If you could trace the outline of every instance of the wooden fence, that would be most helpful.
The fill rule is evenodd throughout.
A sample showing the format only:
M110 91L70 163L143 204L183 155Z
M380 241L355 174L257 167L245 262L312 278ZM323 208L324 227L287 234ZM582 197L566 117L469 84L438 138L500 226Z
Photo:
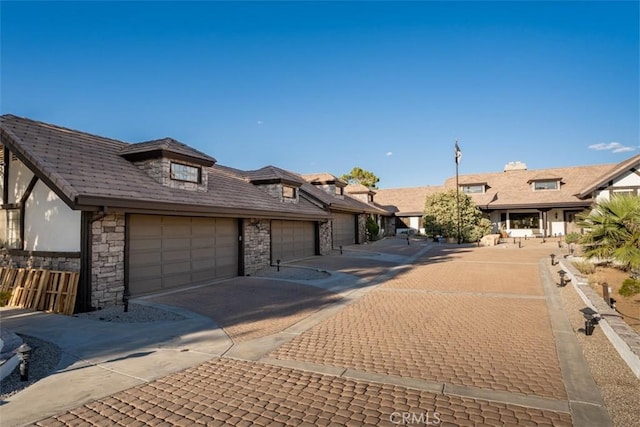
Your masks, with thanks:
M35 269L0 267L0 291L11 291L11 296L7 306L34 309L68 315L73 315L79 278L79 272L41 270Z

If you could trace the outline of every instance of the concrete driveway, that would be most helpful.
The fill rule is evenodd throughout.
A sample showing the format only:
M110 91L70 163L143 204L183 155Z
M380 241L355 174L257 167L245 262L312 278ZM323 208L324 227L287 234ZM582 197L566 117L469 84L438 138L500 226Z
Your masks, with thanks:
M419 240L389 239L374 244L351 247L327 257L317 257L294 263L298 267L333 271L331 278L311 280L260 278L238 278L211 286L150 298L146 302L170 305L204 322L195 328L199 334L215 333L208 350L196 353L186 344L172 356L188 369L150 378L138 377L139 383L123 383L120 392L107 391L102 398L70 395L65 409L52 414L28 410L20 401L32 400L31 388L1 407L2 415L13 414L7 426L39 420L36 425L194 425L597 425L609 425L610 421L568 322L558 303L556 285L544 261L554 246L531 240L523 249L511 244L485 248L427 243ZM66 387L58 373L42 381L51 387ZM180 331L171 331L175 350L184 342ZM146 356L135 359L138 369L148 369ZM222 328L204 329L205 320ZM207 361L194 359L191 353L202 355ZM132 372L137 367L124 365L120 368Z

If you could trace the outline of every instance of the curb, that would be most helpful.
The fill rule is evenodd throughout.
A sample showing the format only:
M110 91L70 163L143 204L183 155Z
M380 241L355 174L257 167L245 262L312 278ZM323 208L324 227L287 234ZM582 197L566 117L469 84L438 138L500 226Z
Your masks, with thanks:
M588 283L586 278L580 274L574 266L567 260L560 260L559 263L560 268L566 271L574 288L586 305L601 316L598 323L605 335L636 377L640 379L640 334L636 333L627 323L622 320L621 316L606 303Z

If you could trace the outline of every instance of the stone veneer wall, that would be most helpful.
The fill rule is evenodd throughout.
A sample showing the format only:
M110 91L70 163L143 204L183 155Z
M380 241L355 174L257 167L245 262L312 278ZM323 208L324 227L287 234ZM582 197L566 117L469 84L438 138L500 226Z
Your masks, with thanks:
M283 184L279 183L273 184L262 184L257 186L266 191L270 195L279 200L280 202L297 204L299 201L299 188L295 188L295 198L287 198L283 197Z
M107 306L119 305L123 304L125 263L125 214L110 214L93 222L91 228L92 236L91 305L95 308L103 308Z
M80 252L56 252L34 251L26 251L11 249L2 249L0 252L0 266L4 267L25 268L42 269L60 271L71 271L80 272Z
M357 231L358 235L358 243L361 244L367 241L366 236L366 221L367 215L365 214L359 214L357 217L357 221L358 229Z
M384 217L383 220L384 222L385 236L394 236L396 233L396 221L395 217Z
M320 222L319 229L319 240L320 244L319 247L320 251L320 255L326 255L331 253L332 247L332 225L331 221Z
M250 219L244 221L243 233L244 239L244 255L245 275L251 275L264 268L268 267L270 263L271 242L270 221L265 219Z
M175 162L182 164L195 167L201 169L201 182L197 183L181 181L171 179L171 175L170 166L173 160L166 158L159 158L134 163L137 167L144 171L155 180L161 184L168 187L188 190L206 192L208 187L208 176L207 169L200 165L183 161Z

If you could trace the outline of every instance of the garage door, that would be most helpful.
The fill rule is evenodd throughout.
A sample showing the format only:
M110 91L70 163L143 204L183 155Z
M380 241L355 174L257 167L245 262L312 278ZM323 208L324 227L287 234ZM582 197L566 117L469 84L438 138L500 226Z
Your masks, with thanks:
M332 234L333 240L333 247L337 248L340 246L352 245L356 243L356 216L352 214L335 214L335 218L333 220Z
M237 223L235 219L201 218L143 215L131 215L129 219L129 286L132 295L136 295L201 283L216 279L236 276L238 272L238 238Z
M293 221L273 220L271 223L272 245L272 263L279 259L283 261L307 257L314 256L316 251L315 234L315 226L314 222L304 221Z

